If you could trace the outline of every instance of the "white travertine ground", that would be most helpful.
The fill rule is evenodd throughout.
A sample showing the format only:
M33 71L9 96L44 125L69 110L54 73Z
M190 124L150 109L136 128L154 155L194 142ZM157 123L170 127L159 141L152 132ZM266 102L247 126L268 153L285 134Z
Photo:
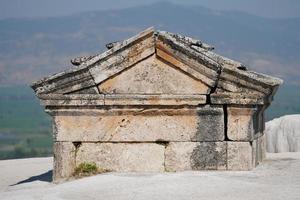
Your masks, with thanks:
M117 199L136 199L140 200L147 199L190 199L221 199L236 200L246 199L260 200L258 199L271 200L281 199L288 200L293 199L300 200L300 153L280 153L276 154L268 154L267 159L263 164L251 171L231 172L233 171L207 171L151 174L115 173L109 173L80 179L60 184L51 184L52 158L38 158L0 161L0 200L13 199L19 199L23 200L38 199L48 200L55 199L68 199L72 200L93 199L102 199L106 200Z

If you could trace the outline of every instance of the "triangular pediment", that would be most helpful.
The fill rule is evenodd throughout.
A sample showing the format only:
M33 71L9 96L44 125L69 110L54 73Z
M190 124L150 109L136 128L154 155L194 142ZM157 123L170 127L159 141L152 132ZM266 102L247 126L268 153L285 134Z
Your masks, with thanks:
M244 98L256 96L257 98L269 101L282 81L279 79L250 71L245 66L240 63L218 55L212 52L212 47L198 40L167 32L161 31L155 31L151 27L133 37L121 42L112 43L108 45L109 50L101 54L72 60L74 67L68 70L45 78L32 84L32 87L38 95L49 95L53 94L68 95L99 94L118 94L165 95L208 95L219 100L226 97L226 102L240 102L228 99L232 98Z
M156 55L153 55L143 60L117 75L105 81L98 85L99 92L105 94L208 94L210 91L210 87L194 77L187 73L186 73L179 68L167 62Z

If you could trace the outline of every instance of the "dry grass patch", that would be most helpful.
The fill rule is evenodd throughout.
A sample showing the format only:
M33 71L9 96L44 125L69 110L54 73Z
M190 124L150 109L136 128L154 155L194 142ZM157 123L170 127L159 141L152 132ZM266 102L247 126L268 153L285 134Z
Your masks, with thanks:
M102 173L109 172L109 170L97 167L96 163L92 162L92 163L83 162L85 163L81 163L76 167L74 172L73 175L78 178L81 177L89 176L98 174Z

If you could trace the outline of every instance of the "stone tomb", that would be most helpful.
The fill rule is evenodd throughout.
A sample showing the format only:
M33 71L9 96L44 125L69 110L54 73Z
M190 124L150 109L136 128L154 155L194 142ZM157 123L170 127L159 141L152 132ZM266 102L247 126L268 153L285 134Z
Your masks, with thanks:
M72 177L75 167L84 162L90 163L95 162L99 168L120 172L155 172L193 170L251 170L263 160L265 155L264 124L264 111L269 105L277 89L282 81L276 78L250 71L242 64L216 54L212 52L212 47L198 40L167 32L154 30L150 28L122 42L109 43L107 51L99 55L76 58L71 61L74 66L68 70L45 78L33 83L32 87L45 109L53 118L54 152L54 167L53 180L57 182Z

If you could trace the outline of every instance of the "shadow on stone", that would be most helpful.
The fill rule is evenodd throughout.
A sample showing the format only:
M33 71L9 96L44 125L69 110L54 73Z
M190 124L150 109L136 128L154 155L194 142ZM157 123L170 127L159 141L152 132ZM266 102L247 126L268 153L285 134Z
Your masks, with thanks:
M27 183L35 181L41 181L48 182L52 182L52 176L53 170L49 170L49 171L39 175L30 177L31 178L26 179L12 185L9 186L13 186L21 184L26 183Z

